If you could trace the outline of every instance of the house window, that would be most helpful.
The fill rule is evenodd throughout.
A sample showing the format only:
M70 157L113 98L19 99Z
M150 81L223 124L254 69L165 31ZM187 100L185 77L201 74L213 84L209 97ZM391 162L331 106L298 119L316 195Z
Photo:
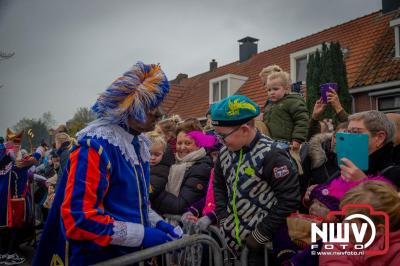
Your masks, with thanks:
M400 57L400 18L398 18L391 21L390 22L390 26L394 28L395 36L395 55L396 57Z
M394 95L382 97L378 98L378 110L381 111L391 111L400 110L400 94L396 95Z
M299 81L304 81L306 80L307 66L308 59L306 55L305 57L303 57L296 59L296 82Z
M225 79L220 81L212 83L213 98L213 102L216 102L221 100L227 97L228 95L228 83L227 79Z
M238 92L238 91L242 85L246 82L248 78L246 77L233 74L225 74L225 75L214 78L209 80L209 104L219 101L225 98Z
M307 66L308 60L310 55L316 52L317 49L322 50L322 44L312 47L290 54L290 67L291 73L290 71L292 83L293 82L306 81L307 71Z

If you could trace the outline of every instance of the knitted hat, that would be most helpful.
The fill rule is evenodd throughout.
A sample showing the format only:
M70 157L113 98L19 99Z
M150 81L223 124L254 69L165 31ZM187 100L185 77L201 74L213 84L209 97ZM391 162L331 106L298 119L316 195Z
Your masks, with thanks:
M260 107L246 96L239 95L235 95L226 98L218 102L211 106L211 114L212 124L215 126L235 126L244 124L252 119L256 117L260 114Z
M310 202L314 199L316 199L326 206L328 209L333 210L339 210L339 208L340 200L337 198L330 195L329 185L323 184L316 186L312 191L310 195Z
M149 65L139 62L111 84L106 91L101 94L98 98L92 109L97 115L97 117L107 120L111 123L116 124L122 123L128 125L128 120L132 119L145 122L147 117L146 113L151 110L159 106L168 92L170 87L167 78L159 65L153 64Z

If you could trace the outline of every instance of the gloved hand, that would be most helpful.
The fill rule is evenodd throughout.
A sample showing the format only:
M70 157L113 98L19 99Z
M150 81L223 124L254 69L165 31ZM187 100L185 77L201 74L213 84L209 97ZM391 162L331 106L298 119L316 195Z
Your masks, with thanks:
M172 239L172 238L162 231L158 229L149 227L145 227L144 230L144 235L143 239L142 244L144 248L147 248L166 243L174 239Z
M210 218L206 215L202 217L196 222L196 225L201 229L199 230L205 231L212 222Z
M183 224L190 222L194 223L197 222L198 218L192 214L193 213L189 211L187 212L186 212L182 215L181 219L182 223L185 223Z
M174 228L171 224L164 222L166 221L161 220L156 224L156 228L167 234L176 239L182 238L181 237L181 236L175 233Z

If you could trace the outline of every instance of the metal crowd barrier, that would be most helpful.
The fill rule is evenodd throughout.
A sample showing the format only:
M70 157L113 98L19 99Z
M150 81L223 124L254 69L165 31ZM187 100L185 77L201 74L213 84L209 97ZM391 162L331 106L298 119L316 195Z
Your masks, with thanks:
M240 260L240 262L241 266L248 266L248 259L249 251L247 247L245 247L241 253ZM264 245L264 266L268 266L268 258L269 250L272 250L272 242L269 242Z
M139 251L116 258L96 264L94 266L112 266L129 265L135 263L142 263L146 260L166 253L184 248L190 246L198 244L202 244L209 245L212 249L214 266L222 266L223 264L222 255L221 250L218 244L214 239L207 235L203 234L197 234L184 237L180 239Z
M223 235L220 229L216 226L210 225L204 233L208 234L211 237L216 237L220 246L220 250L223 255L223 265L230 265L235 263L230 260L230 254L229 256L230 251L228 249L227 244ZM249 251L246 246L241 253L239 260L241 266L248 266L248 259ZM171 223L175 225L181 221L181 216L179 215L166 214L163 215L167 222ZM268 266L268 255L272 248L272 242L269 242L264 245L264 266ZM209 256L209 265L212 265L212 256ZM211 245L209 248L209 253L212 254Z

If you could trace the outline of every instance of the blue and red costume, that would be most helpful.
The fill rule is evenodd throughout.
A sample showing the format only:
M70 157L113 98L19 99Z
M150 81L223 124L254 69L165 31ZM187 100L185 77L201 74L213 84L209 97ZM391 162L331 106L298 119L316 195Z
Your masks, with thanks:
M62 246L67 241L69 250L66 257L62 249L51 257L47 256L47 262L36 256L35 264L48 265L54 259L68 260L71 265L88 265L126 254L140 249L144 234L143 228L154 226L162 218L152 215L152 224L149 217L148 193L149 181L149 154L140 154L147 151L147 146L151 144L144 135L135 136L131 135L115 124L107 126L93 127L92 134L97 135L93 137L85 135L79 141L79 146L72 150L66 172L63 177L62 184L65 189L64 193L58 189L56 193L56 199L63 194L64 198L61 205L59 200L54 200L60 205L51 208L51 212L58 210L61 222L60 224L63 235L59 240L58 246ZM121 231L115 222L127 222L137 224L136 235L122 236L136 238L137 247L131 247L121 246L117 237ZM132 149L126 153L135 152L136 156L126 157L120 151L126 149L116 142L122 143L120 140L130 141ZM95 132L101 132L106 135L116 134L110 139Z
M147 112L158 107L169 90L169 83L159 65L147 65L139 62L111 84L107 90L100 95L92 109L99 118L77 134L79 145L72 150L66 169L63 174L54 199L33 264L38 265L57 265L61 264L82 265L89 265L123 255L144 248L164 243L171 240L170 236L175 237L172 226L164 222L148 205L150 142L143 134L133 135L129 133L130 122L146 123Z

